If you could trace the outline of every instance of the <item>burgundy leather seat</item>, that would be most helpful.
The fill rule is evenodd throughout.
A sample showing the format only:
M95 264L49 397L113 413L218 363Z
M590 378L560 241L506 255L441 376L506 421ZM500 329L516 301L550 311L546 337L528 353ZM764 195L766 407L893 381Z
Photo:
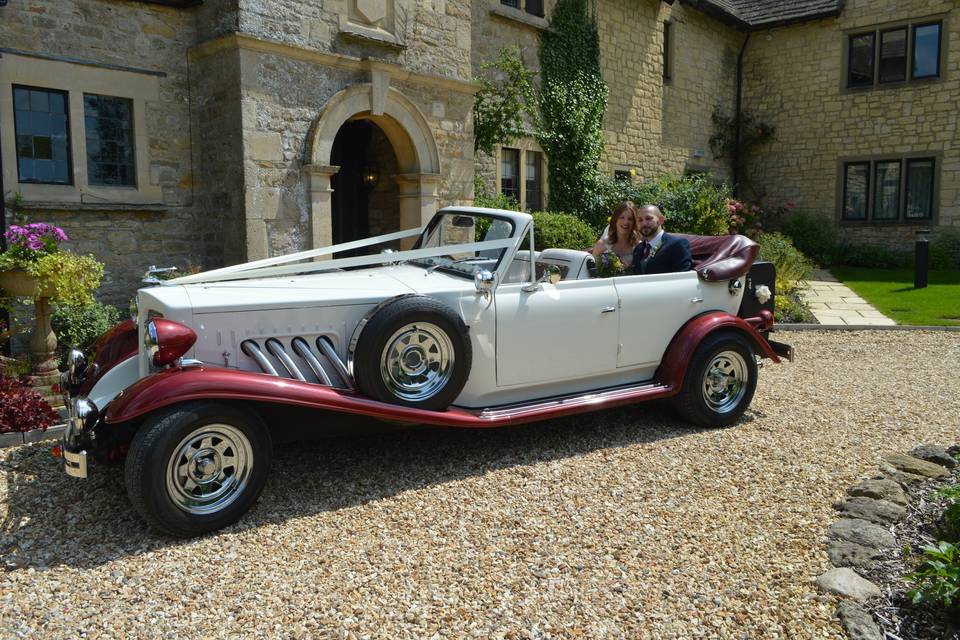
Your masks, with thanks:
M713 236L703 236L674 234L689 240L694 268L701 279L710 282L734 279L747 274L759 253L759 245L745 236L737 235Z

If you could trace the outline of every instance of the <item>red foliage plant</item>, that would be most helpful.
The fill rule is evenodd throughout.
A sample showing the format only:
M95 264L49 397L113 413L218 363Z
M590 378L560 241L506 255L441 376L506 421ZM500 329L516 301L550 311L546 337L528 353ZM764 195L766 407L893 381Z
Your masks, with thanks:
M37 429L44 430L58 420L59 416L43 398L28 386L14 379L4 375L0 375L0 433L29 431Z

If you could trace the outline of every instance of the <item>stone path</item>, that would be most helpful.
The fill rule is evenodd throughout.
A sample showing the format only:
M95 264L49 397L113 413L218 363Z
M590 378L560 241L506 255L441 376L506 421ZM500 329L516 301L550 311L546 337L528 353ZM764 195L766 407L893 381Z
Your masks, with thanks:
M896 325L895 321L884 315L825 270L818 270L808 284L808 288L800 294L808 304L821 325Z

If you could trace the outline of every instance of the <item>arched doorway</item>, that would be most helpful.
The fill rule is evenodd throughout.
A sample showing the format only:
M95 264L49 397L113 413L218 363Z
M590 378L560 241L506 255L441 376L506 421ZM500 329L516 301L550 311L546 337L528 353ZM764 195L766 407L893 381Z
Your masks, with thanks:
M386 161L392 157L393 176L389 176L381 165L378 187L368 195L368 234L376 235L375 217L387 207L379 202L391 197L396 206L396 224L386 231L413 228L426 223L437 209L437 190L440 180L439 154L430 126L416 105L401 92L391 87L367 83L353 86L340 92L330 99L315 123L308 140L307 163L303 169L310 191L313 247L329 246L334 243L334 204L341 209L345 207L336 191L339 186L350 184L350 178L337 177L342 168L334 159L341 160L348 155L346 141L362 139L361 127L371 127L367 152ZM342 237L341 222L337 222L337 234ZM379 151L388 147L393 155ZM341 132L345 135L342 142L338 144Z
M339 167L339 171L331 176L331 223L332 245L396 231L400 229L396 155L390 142L383 130L369 119L361 118L348 121L342 125L334 140L331 153L331 164Z

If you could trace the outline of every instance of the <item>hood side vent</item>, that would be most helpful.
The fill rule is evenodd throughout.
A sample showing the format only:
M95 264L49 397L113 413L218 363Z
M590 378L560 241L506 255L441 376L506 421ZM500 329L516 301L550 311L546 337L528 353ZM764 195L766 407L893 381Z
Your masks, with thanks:
M240 343L242 352L255 361L261 371L269 375L294 379L305 382L316 383L336 388L354 389L353 379L336 352L332 342L328 337L322 336L316 339L316 350L312 349L309 343L303 337L297 336L292 339L290 345L298 360L307 366L300 365L291 355L281 340L273 337L267 339L264 344L266 349L279 365L279 367L262 351L259 343L251 338Z

